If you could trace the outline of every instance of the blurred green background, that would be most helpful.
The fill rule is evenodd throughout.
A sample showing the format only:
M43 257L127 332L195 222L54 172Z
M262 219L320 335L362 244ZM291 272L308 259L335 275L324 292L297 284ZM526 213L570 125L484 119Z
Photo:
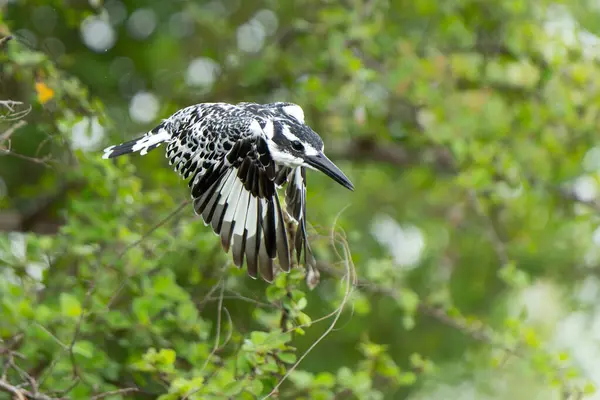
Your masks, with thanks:
M221 399L233 398L334 399L600 399L594 389L600 381L600 244L599 213L600 13L598 1L496 0L366 0L88 1L0 0L0 36L13 35L0 49L0 398ZM347 173L357 189L350 193L321 174L308 172L308 209L311 238L323 279L313 292L305 287L302 269L279 277L273 285L249 279L244 271L231 266L216 237L184 203L189 197L187 185L168 166L163 147L142 158L136 155L111 161L99 159L105 146L136 137L181 107L206 101L242 102L292 101L304 107L307 122L323 137L326 153ZM355 269L356 282L348 281L348 269Z

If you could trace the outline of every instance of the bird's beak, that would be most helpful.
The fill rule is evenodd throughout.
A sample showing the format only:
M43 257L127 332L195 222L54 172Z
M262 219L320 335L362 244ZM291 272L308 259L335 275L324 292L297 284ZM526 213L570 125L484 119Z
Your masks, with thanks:
M328 176L341 185L350 190L354 190L354 186L351 182L338 167L321 152L319 154L306 157L305 162L313 168L322 172Z

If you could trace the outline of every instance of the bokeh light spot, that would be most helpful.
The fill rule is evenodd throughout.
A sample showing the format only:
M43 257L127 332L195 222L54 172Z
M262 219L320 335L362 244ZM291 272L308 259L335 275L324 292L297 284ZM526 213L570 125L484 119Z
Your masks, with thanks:
M130 116L135 122L142 123L148 123L153 121L156 117L160 106L158 98L153 94L149 92L137 92L131 100L129 110Z
M86 18L81 22L80 30L83 42L92 50L96 52L103 52L113 47L116 41L116 35L114 30L110 24L105 20L95 15Z

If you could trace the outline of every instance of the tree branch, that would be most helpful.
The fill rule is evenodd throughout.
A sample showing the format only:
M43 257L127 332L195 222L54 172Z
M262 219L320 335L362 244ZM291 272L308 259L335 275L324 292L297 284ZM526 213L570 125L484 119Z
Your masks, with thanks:
M14 121L22 118L26 116L32 110L32 106L28 105L26 109L20 110L14 108L25 104L19 101L9 100L0 100L0 107L5 108L9 112L4 115L0 114L0 120Z
M0 39L0 49L2 49L9 41L13 39L13 37L11 34Z
M0 145L5 141L9 140L16 130L17 130L27 124L27 122L23 120L20 120L14 124L8 129L0 135Z
M131 387L129 388L125 388L107 392L95 395L91 397L91 400L96 400L103 399L103 398L111 396L128 394L137 392L140 390L139 389L135 387Z
M0 390L13 395L16 399L23 400L27 400L25 396L21 392L18 388L10 384L4 380L0 380Z
M13 395L15 399L22 400L60 400L63 398L58 398L50 397L44 394L38 393L33 393L24 389L19 388L11 384L4 379L0 379L0 390Z

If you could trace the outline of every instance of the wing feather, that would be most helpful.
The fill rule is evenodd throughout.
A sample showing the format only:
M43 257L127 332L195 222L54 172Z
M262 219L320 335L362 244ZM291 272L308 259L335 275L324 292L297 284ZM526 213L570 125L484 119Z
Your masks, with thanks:
M246 235L246 222L248 211L250 205L249 203L251 195L246 189L242 189L240 199L238 203L235 218L235 222L232 228L232 253L234 264L239 267L241 267L243 263L244 258Z
M294 244L297 262L300 263L303 255L304 257L304 264L307 270L307 275L306 279L308 284L311 288L315 287L319 280L319 274L314 256L308 240L306 224L306 171L304 167L300 167L290 171L288 177L288 183L285 200L286 204L286 210L290 216L297 222L295 235L293 235L295 243Z
M227 203L227 207L224 214L221 228L219 233L221 238L222 245L225 251L228 252L230 247L231 241L232 228L235 223L235 214L239 200L242 196L243 187L241 182L237 178L233 184L231 191L226 201Z
M284 220L283 214L278 195L275 192L274 202L276 206L276 241L277 255L280 267L286 272L290 272L290 257L288 241L288 236Z
M214 232L220 232L222 228L223 219L226 211L229 206L227 200L231 192L231 190L236 179L235 175L235 171L230 170L226 181L222 187L221 191L216 198L216 202L213 209L206 217L205 221L210 221L211 226Z
M274 277L274 271L273 258L269 256L267 252L266 241L266 233L263 233L263 239L260 243L258 256L259 262L259 269L261 276L264 280L268 282L272 282ZM264 222L264 216L266 216L266 209L268 206L268 201L265 199L261 199L261 216ZM263 222L260 222L261 228L262 226L264 232Z
M260 204L260 199L254 196L250 196L249 200L248 213L246 219L246 235L245 252L248 274L255 279L257 277L258 255L259 248L262 231L261 231L259 222Z
M227 170L223 170L221 176L203 193L198 197L194 198L194 209L197 214L202 215L205 209L210 203L211 205L209 208L210 212L212 212L212 208L215 202L221 194L222 190L222 186L226 183L228 175L232 175ZM204 218L206 224L208 219Z

